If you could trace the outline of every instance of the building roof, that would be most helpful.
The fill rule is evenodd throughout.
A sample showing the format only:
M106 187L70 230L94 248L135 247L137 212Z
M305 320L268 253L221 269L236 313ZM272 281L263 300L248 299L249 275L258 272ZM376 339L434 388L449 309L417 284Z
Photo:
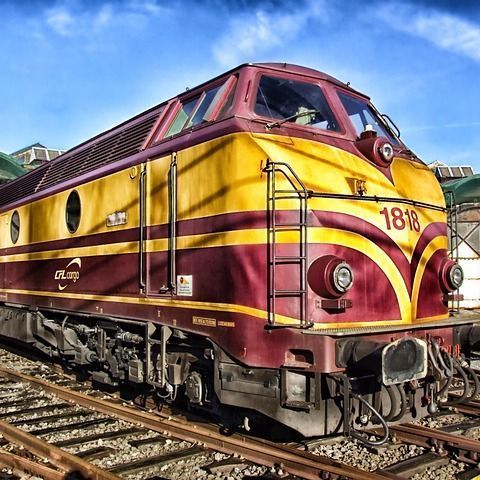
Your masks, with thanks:
M7 181L12 180L26 173L26 170L21 167L13 157L4 153L0 152L0 182L3 183Z
M14 157L29 150L30 150L35 147L42 148L46 148L45 146L37 142L38 143L33 144L16 151L11 153L10 156L14 156Z
M454 200L457 205L467 203L480 203L480 173L463 178L446 182L441 185L444 193L452 192L454 196ZM447 193L446 198L447 205L449 206L451 195Z

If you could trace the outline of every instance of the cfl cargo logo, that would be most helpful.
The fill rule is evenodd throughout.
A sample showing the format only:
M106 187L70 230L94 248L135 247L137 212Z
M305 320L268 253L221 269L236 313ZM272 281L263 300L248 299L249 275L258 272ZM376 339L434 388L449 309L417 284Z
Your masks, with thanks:
M61 280L58 285L58 289L61 291L65 289L71 282L75 283L79 279L80 275L81 263L81 259L77 257L69 262L65 269L55 271L55 280Z

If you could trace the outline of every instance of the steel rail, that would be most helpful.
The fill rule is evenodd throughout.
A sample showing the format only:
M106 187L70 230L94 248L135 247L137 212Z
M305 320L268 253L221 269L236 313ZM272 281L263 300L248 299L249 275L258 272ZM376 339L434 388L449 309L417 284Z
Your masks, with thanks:
M119 477L107 471L103 470L88 462L78 457L60 449L33 435L3 421L0 421L0 432L3 437L10 442L22 446L28 451L41 458L46 458L51 463L62 470L67 473L76 471L80 473L86 478L94 480L119 480Z
M473 399L454 406L454 411L468 415L480 415L480 401L477 399ZM449 397L453 399L457 399L461 396L456 393L448 393Z
M61 471L55 470L47 466L9 452L0 451L0 466L3 466L12 470L14 474L17 472L25 473L48 480L65 480L65 472Z
M455 411L462 414L476 416L480 415L480 406L468 403L463 404L455 405Z
M387 478L399 480L401 477L386 473L369 472L323 457L264 440L262 441L241 436L237 434L226 436L215 430L199 425L180 422L170 417L149 413L123 405L100 399L55 385L40 379L23 374L0 366L0 376L6 377L16 381L28 382L56 395L61 398L95 410L99 412L137 424L162 434L167 434L182 440L199 443L206 448L228 454L236 453L249 461L269 467L279 467L291 474L310 480L318 480L323 474L330 474L334 478L348 478L352 480L378 480Z
M405 424L395 425L390 427L390 432L398 439L426 448L434 448L441 454L447 451L453 451L460 454L459 458L470 463L477 463L480 452L480 441L460 435L453 434L447 432L418 425Z

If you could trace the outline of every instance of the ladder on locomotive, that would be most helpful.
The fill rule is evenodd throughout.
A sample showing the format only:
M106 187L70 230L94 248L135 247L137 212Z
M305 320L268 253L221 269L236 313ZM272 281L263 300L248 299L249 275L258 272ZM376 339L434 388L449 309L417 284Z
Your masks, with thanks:
M445 195L446 202L449 206L447 210L447 231L449 244L448 247L448 254L451 259L458 263L459 259L459 250L458 215L458 206L456 202L455 196L453 191L446 191L444 195ZM450 310L455 313L458 313L460 309L460 298L458 294L458 289L456 289L457 294L456 299L451 300L451 306Z
M268 206L268 225L269 265L269 308L268 327L272 328L284 326L276 323L277 302L279 298L294 298L298 303L299 325L288 325L289 327L306 328L312 327L312 323L307 321L308 309L307 266L308 256L307 227L307 203L310 193L289 164L282 162L273 162L268 160L264 170L268 175L268 190L267 194ZM297 284L299 288L289 289L277 289L277 281L278 267L285 264L298 265L299 276ZM288 231L298 232L297 253L288 255L278 255L278 233ZM297 219L290 221L280 220L279 213L284 213L281 208L281 203L297 199L298 203ZM291 188L285 189L277 189L278 176L282 177Z

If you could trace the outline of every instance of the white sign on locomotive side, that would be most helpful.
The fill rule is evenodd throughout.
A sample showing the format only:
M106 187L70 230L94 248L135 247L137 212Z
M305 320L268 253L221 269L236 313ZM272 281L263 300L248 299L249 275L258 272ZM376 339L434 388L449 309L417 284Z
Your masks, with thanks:
M180 296L192 296L193 294L193 276L191 275L177 275L177 295Z

